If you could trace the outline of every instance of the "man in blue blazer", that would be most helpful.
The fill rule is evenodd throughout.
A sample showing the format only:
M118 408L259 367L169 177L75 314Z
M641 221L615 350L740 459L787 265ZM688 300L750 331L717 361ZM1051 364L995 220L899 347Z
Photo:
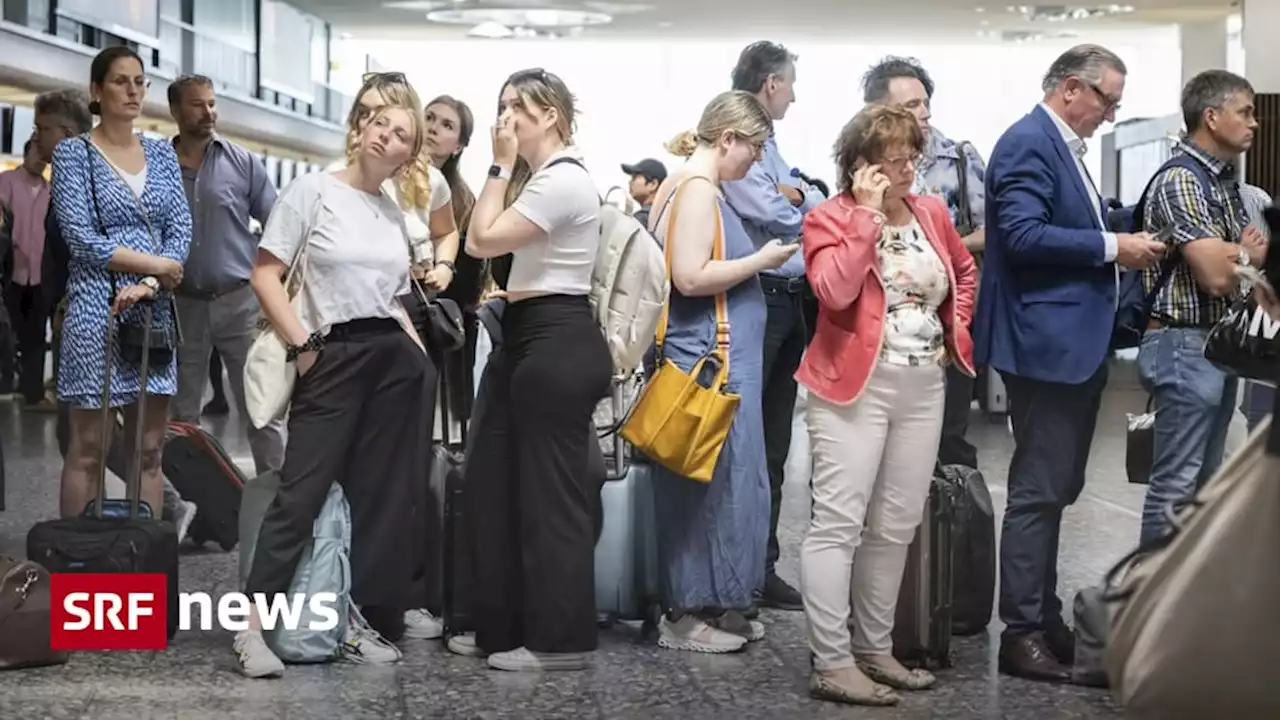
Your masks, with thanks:
M1062 619L1062 603L1057 594L1057 558L1062 512L1081 492L1106 373L1117 304L1118 267L1143 268L1160 258L1164 245L1145 234L1106 233L1102 200L1082 161L1086 141L1104 121L1112 121L1123 95L1126 67L1119 57L1100 46L1082 45L1068 50L1053 63L1043 80L1044 101L1006 131L991 154L986 177L986 255L974 324L975 362L999 371L1006 381L1016 445L1008 476L1008 501L1002 528L999 613L1006 625L1000 652L1000 670L1011 675L1046 681L1069 681L1075 637Z

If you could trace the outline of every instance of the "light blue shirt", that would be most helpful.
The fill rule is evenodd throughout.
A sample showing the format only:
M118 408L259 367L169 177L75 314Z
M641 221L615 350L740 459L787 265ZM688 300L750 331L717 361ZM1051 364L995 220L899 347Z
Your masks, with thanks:
M786 242L794 241L801 233L804 215L826 199L819 190L791 176L791 168L780 155L775 137L771 134L766 140L761 160L754 164L743 179L724 183L722 187L725 198L741 219L743 227L757 248L776 238ZM797 252L780 268L765 274L787 278L804 277L803 253ZM800 189L805 197L802 206L794 206L776 187L781 183Z

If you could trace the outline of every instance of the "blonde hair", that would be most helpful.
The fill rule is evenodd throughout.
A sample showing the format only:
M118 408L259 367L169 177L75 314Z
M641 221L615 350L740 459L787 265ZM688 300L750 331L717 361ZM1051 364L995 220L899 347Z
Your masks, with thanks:
M681 132L664 145L668 152L679 157L690 157L699 146L714 146L725 132L729 132L742 139L749 140L766 137L773 131L773 124L768 112L755 95L742 91L726 91L714 97L706 106L695 130Z
M365 121L365 127L386 109L399 108L406 110L412 115L415 141L411 162L395 176L396 183L402 207L407 210L424 210L430 207L431 188L429 170L430 162L424 148L425 130L425 121L421 102L416 92L399 73L369 75L357 96L349 115L346 148L347 164L353 163L359 147L361 133L359 127L363 118L360 109L360 100L371 90L381 94L385 105Z

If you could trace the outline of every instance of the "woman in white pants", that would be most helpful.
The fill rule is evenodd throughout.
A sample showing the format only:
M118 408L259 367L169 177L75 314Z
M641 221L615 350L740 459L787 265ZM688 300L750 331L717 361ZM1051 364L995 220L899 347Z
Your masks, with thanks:
M925 140L912 114L898 107L868 106L847 124L834 147L842 192L808 213L803 234L807 274L820 306L815 336L795 377L809 392L807 415L813 458L813 516L801 553L801 583L815 668L809 686L814 697L855 704L892 705L899 701L895 690L919 690L933 685L934 677L924 670L909 671L893 658L891 632L909 544L923 516L940 437L944 403L944 367L953 362L972 376L972 342L967 330L973 303L976 269L940 199L910 195L915 165ZM851 606L855 638L849 629Z

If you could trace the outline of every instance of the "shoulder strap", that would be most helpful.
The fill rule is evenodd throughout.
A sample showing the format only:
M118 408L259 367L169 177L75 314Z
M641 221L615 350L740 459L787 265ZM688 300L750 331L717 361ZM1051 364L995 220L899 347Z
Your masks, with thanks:
M1165 161L1151 178L1144 189L1134 210L1133 227L1139 233L1145 229L1145 212L1150 193L1158 178L1168 170L1174 168L1182 168L1192 172L1203 186L1208 188L1213 181L1204 165L1189 155L1182 153L1171 157ZM1179 252L1171 252L1168 258L1161 262L1160 269L1157 279L1151 290L1146 293L1144 300L1145 307L1150 308L1158 295L1171 278L1178 264Z
M676 186L668 196L658 217L654 222L655 229L660 225L663 213L669 213L667 229L663 243L666 274L668 282L672 282L672 261L674 230L678 214L678 196L691 180L700 179L711 184L709 179L699 175L690 175L678 181ZM727 309L727 292L722 292L714 295L716 326L714 347L722 351L724 368L729 365L730 330ZM724 239L721 212L718 206L715 213L715 233L712 245L711 261L720 261L724 259ZM662 350L669 321L670 305L670 297L661 310L655 336L658 357L662 357Z
M956 144L959 205L963 225L959 230L962 236L972 234L974 226L969 195L968 172L968 161L966 152L969 142L965 141Z

